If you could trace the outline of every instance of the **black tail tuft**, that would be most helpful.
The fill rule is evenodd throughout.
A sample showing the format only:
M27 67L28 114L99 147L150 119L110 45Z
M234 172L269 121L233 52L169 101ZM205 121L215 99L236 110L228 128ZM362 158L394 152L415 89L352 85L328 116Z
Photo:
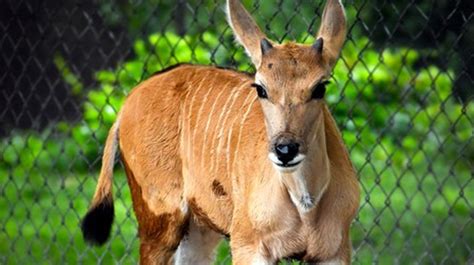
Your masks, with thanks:
M82 222L81 227L84 239L88 242L95 245L102 245L106 242L110 235L112 224L114 217L114 207L112 199L103 199L100 203L89 210Z

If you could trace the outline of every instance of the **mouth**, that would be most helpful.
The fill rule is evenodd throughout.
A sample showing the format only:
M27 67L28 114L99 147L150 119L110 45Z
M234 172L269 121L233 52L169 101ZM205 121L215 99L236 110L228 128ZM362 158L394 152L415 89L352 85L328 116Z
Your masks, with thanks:
M292 160L285 163L281 162L273 152L272 152L270 153L269 154L269 158L274 165L275 165L277 169L284 171L291 171L297 168L298 165L305 159L305 155L301 154L299 154L294 158Z
M291 163L275 163L276 165L280 167L289 168L294 167L301 163L301 161L297 161L299 162Z

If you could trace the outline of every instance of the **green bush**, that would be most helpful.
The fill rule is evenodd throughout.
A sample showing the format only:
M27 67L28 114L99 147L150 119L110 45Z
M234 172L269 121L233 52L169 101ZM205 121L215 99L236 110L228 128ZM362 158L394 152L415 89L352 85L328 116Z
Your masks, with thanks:
M334 71L334 93L330 93L328 100L340 125L344 140L351 152L351 156L359 173L363 195L360 213L352 231L357 260L364 264L373 262L390 263L397 259L400 263L409 263L418 260L423 263L430 262L428 254L438 261L445 259L452 262L467 261L470 250L457 237L461 234L473 235L474 230L470 223L470 207L468 202L474 199L471 168L474 151L474 147L471 141L474 104L461 105L451 96L454 74L450 71L443 71L433 66L417 69L415 65L422 51L399 49L377 51L371 48L368 40L362 40L347 43L342 57ZM469 236L465 240L470 244L474 243L474 238ZM446 241L450 246L451 254L447 257Z

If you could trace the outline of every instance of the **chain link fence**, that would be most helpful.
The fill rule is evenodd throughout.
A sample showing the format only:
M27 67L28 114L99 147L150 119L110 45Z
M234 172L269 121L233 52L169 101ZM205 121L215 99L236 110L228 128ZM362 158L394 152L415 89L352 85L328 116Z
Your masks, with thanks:
M137 225L131 206L131 199L122 167L116 166L115 180L116 215L111 240L102 248L87 246L82 240L79 223L89 204L96 182L105 137L125 97L135 85L156 71L179 62L219 65L246 71L254 71L242 49L236 45L225 19L224 0L107 0L75 0L67 1L3 0L0 10L0 155L0 264L138 263ZM362 193L360 210L351 230L355 264L474 264L474 145L473 141L474 109L474 5L472 1L453 0L400 1L345 0L349 31L341 57L334 71L326 99L341 130L359 176ZM290 39L312 44L324 3L320 1L253 0L244 2L268 36L279 43ZM217 264L231 264L228 242L223 241L217 251Z

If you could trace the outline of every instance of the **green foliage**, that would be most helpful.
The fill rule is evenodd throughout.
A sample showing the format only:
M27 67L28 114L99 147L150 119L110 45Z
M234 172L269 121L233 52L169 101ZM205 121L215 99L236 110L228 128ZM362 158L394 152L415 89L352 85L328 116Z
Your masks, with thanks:
M468 202L474 201L471 166L474 159L474 148L471 138L474 113L474 104L460 105L452 96L453 73L433 66L422 68L415 67L421 51L404 48L376 50L366 38L356 41L348 41L333 74L333 82L328 87L327 100L339 125L360 177L362 192L361 210L352 230L356 261L364 264L373 262L390 263L397 259L400 263L408 263L418 259L428 263L421 251L428 251L437 260L467 261L470 250L456 237L463 233L468 244L474 245L474 229L470 225L470 208ZM31 172L53 172L82 171L98 164L97 159L108 132L126 96L135 85L155 72L177 63L192 62L203 64L236 65L238 69L249 70L249 62L241 50L229 50L233 41L231 35L217 36L209 31L198 36L178 36L172 33L154 34L134 44L135 58L125 62L112 71L99 71L96 76L101 86L88 92L83 107L83 121L72 125L61 123L55 128L39 133L13 133L11 137L3 139L0 145L1 154L0 167L4 176L18 177L19 183L44 185L43 175ZM58 57L57 64L72 87L82 88L76 79L70 76L66 63ZM219 247L218 261L226 259L228 246L224 244ZM446 244L452 247L450 256L446 257ZM16 201L12 195L0 202ZM313 38L301 39L309 44ZM29 180L24 179L29 175L37 176ZM15 234L23 230L15 226ZM39 190L31 187L32 194ZM116 255L124 254L122 248ZM0 248L2 255L7 250Z
M87 141L77 141L74 137L70 138L64 135L53 136L51 128L39 133L13 132L11 137L2 139L0 143L0 150L2 150L0 158L0 168L4 169L8 169L14 172L22 172L25 174L39 170L49 172L62 172L72 170L84 170L88 162L80 156L84 149L91 148Z
M418 69L414 67L420 52L404 48L378 51L371 48L368 40L363 40L348 43L334 71L334 85L329 90L336 90L328 96L328 100L340 125L345 142L351 151L351 156L358 170L364 195L358 219L352 231L353 239L357 252L356 259L364 264L373 262L390 263L397 259L402 263L409 263L420 258L419 251L427 251L438 260L467 261L469 250L454 236L460 233L473 234L474 229L468 225L470 221L469 205L464 199L471 202L474 198L471 169L474 147L471 141L474 112L474 103L462 107L451 95L454 75L451 71L442 71L434 66ZM442 237L453 246L450 258L446 257L445 242L436 241L437 237ZM473 237L467 241L473 243Z
M215 36L229 27L226 23L218 23L225 20L225 15L223 11L225 7L225 1L207 0L186 0L182 6L173 1L148 0L150 1L124 1L118 6L116 2L102 1L98 3L100 11L109 26L123 26L123 22L127 20L127 30L129 35L133 37L141 36L142 32L161 32L170 31L183 33L194 36L198 36L203 32L211 33ZM317 3L309 1L299 1L297 5L291 1L279 1L277 10L274 2L268 1L258 1L244 0L243 3L254 16L258 23L269 35L271 39L279 40L284 36L288 38L295 38L301 30L313 26L310 30L317 31L315 21L298 19L299 18L312 18L316 13L321 14L323 6L323 1ZM354 7L349 7L348 16L354 18L357 11ZM171 14L168 16L158 14ZM192 11L189 7L193 7Z
M136 237L136 220L127 215L131 200L130 192L126 184L126 178L123 172L116 172L115 176L117 181L114 186L115 191L123 200L115 200L115 221L112 232L115 239L105 247L98 248L87 246L82 237L79 227L79 215L86 212L95 189L96 179L88 174L71 174L62 176L55 172L39 170L28 172L19 170L9 173L10 179L2 179L7 173L4 168L0 168L0 175L2 183L2 196L0 196L0 214L3 230L0 234L0 259L2 264L84 264L95 264L99 260L104 264L115 264L119 258L124 264L136 264L137 257L138 241ZM22 186L21 193L17 191Z
M56 67L61 75L61 76L65 83L69 85L71 89L73 95L79 95L83 90L83 85L80 81L79 79L72 71L68 66L63 56L58 53L54 55L54 59L53 60Z

